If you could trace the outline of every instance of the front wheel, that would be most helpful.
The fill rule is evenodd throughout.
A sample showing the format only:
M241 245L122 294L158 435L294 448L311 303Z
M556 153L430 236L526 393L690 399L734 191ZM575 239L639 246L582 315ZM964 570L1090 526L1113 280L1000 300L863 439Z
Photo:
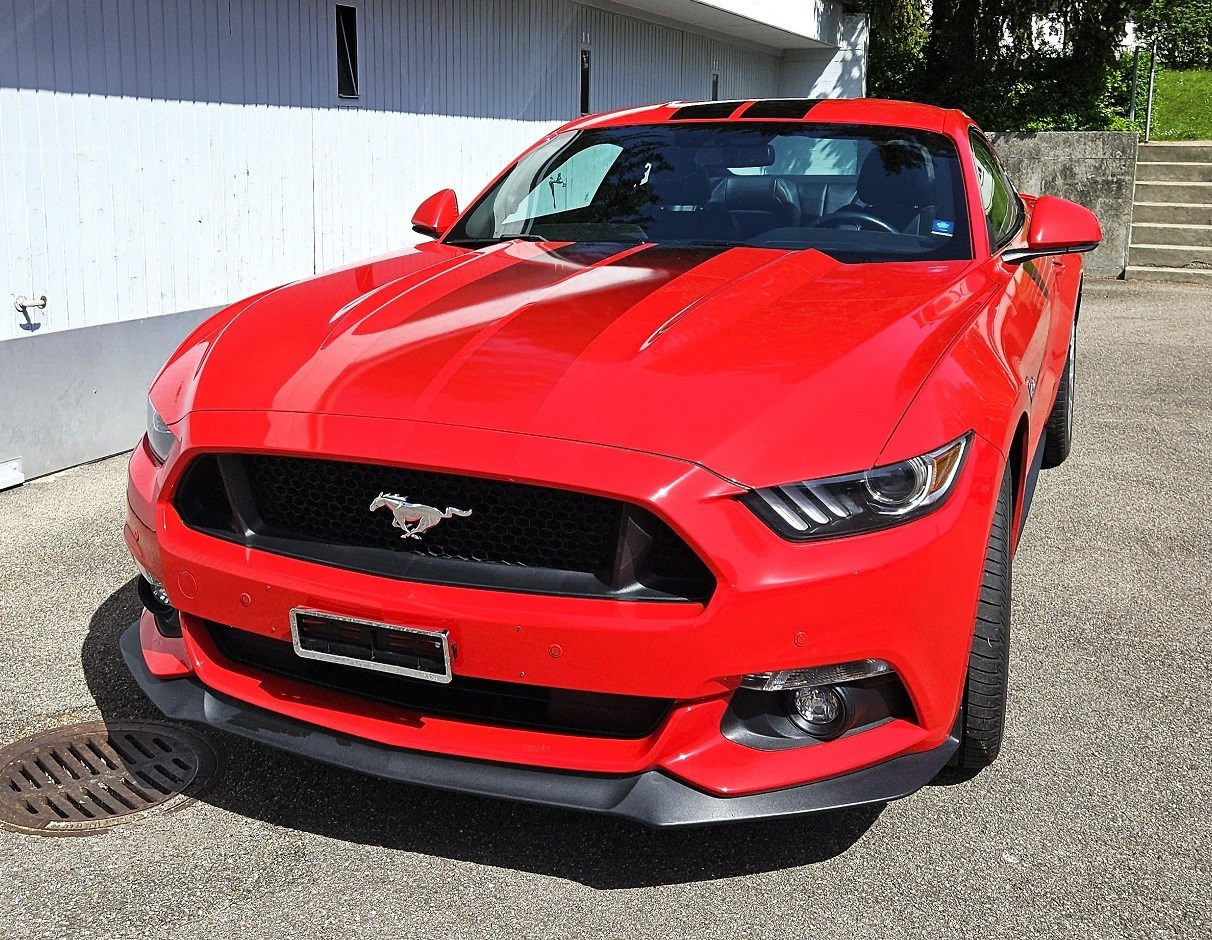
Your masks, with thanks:
M999 754L1003 737L1008 689L1009 646L1012 563L1010 529L1013 512L1011 468L1007 466L1001 485L983 568L980 597L974 629L961 710L961 729L960 744L952 763L953 767L974 772L990 765Z
M1076 322L1075 316L1065 363L1055 401L1045 426L1044 448L1041 463L1042 468L1053 468L1063 463L1070 453L1072 442L1075 392Z

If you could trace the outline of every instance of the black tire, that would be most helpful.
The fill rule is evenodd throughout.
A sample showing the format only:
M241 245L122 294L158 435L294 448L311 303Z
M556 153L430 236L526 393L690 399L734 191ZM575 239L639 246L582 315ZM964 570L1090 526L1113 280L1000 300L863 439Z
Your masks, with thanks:
M1045 426L1044 444L1041 467L1045 469L1056 467L1063 463L1070 453L1072 442L1075 393L1076 321L1075 317L1064 367L1055 400Z
M1000 752L1004 730L1008 687L1011 591L1012 586L1011 527L1013 512L1011 470L1007 467L1000 489L983 569L981 589L961 710L961 743L950 765L973 773L991 764Z

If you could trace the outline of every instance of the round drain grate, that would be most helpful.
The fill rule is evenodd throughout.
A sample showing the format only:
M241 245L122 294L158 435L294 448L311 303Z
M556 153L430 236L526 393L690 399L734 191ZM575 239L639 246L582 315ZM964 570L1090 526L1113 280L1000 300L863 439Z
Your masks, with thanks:
M32 736L0 750L0 824L25 832L42 835L83 835L182 807L193 801L213 778L218 763L214 752L202 738L182 728L154 722L96 722L69 726Z

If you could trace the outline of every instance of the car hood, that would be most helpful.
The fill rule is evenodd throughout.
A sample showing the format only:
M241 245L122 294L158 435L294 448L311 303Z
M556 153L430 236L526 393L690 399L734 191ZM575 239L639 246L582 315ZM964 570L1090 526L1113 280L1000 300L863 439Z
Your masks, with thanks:
M395 418L581 441L666 455L700 464L734 481L757 486L870 467L932 367L967 320L962 314L977 287L972 262L844 265L819 252L745 248L605 247L514 242L473 252L434 245L295 283L261 296L192 339L161 379L178 382L176 417L188 410L265 410Z

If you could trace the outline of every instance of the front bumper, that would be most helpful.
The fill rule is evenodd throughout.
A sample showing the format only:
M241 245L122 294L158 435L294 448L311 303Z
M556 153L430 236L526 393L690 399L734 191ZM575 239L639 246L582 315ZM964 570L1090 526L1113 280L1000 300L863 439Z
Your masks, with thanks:
M908 754L855 772L809 784L769 792L729 797L715 796L689 786L658 770L619 775L577 773L479 761L396 748L311 725L213 692L191 675L162 681L146 666L137 623L121 636L121 652L135 680L154 704L169 717L203 724L301 756L386 779L476 795L615 816L658 827L692 826L794 816L894 800L907 796L929 782L949 760L959 744L954 734L933 750Z
M181 448L160 468L138 448L131 460L127 542L140 565L164 583L183 623L183 638L164 642L144 618L141 669L159 683L148 694L173 715L179 693L165 706L155 688L193 689L191 715L236 715L232 729L275 727L271 742L292 751L303 741L326 741L312 756L415 782L511 797L517 779L534 784L518 798L645 818L646 792L683 792L670 823L774 815L890 799L922 785L949 757L970 645L984 553L1003 457L979 436L951 499L930 517L884 532L823 543L784 543L734 498L739 488L699 467L664 458L575 443L378 419L201 412L175 426ZM187 460L199 452L323 453L334 458L408 465L421 448L434 469L584 489L637 502L673 524L711 566L719 585L707 604L623 602L533 595L411 582L337 569L216 539L185 527L172 502ZM473 679L667 699L674 703L666 720L647 738L623 740L541 731L412 712L246 668L225 658L209 639L205 621L283 641L294 607L448 632L459 649L456 673ZM911 702L913 715L811 747L757 749L725 737L720 724L742 674L868 659L891 662Z

